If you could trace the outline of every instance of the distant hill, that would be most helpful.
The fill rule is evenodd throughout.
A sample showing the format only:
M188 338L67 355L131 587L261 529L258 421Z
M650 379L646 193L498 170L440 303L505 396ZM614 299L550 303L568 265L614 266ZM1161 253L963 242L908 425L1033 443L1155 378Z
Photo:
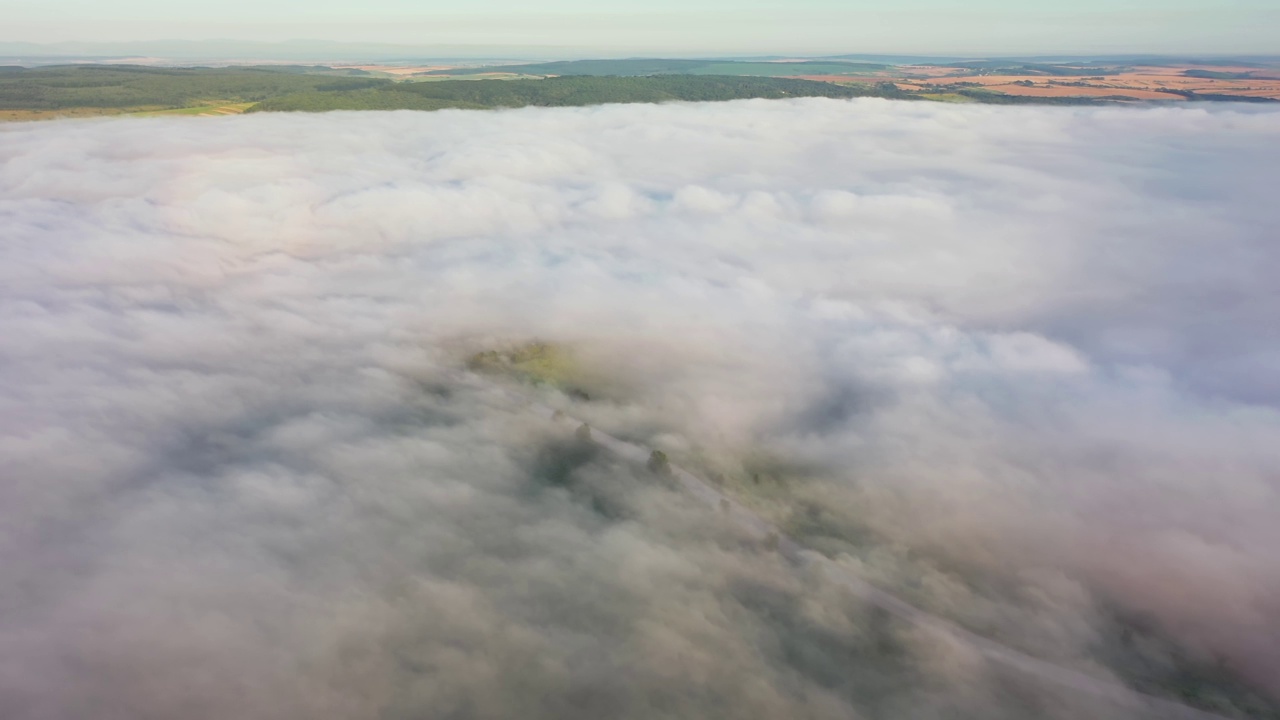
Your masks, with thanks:
M684 73L708 64L707 60L653 59L638 58L617 60L580 60L539 63L491 65L466 68L454 68L430 72L426 75L441 75L458 76L497 73L509 73L527 75L578 75L601 76L635 76Z
M425 45L343 42L316 40L292 40L280 42L266 42L223 40L153 40L130 42L66 42L45 44L0 41L0 57L41 62L52 59L67 63L101 59L146 58L183 62L196 61L223 64L251 61L278 61L312 63L421 61L450 59L487 61L503 59L556 59L570 54L566 48L534 46L464 45Z
M886 69L888 65L835 60L813 60L795 61L687 59L633 58L625 59L582 60L508 65L493 65L432 71L424 74L440 76L459 76L498 73L544 76L616 76L620 77L668 74L745 75L780 77L807 75L854 75Z

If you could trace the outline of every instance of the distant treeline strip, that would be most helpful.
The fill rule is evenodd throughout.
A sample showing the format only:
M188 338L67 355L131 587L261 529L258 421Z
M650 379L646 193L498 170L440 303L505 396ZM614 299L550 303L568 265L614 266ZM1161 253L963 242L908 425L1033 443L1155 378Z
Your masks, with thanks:
M824 97L835 98L875 97L905 99L912 97L891 85L842 85L798 79L730 76L659 75L638 77L567 76L533 80L467 80L412 83L350 91L308 92L265 100L250 111L300 111L391 109L488 108L538 106L580 106L611 103L654 103L668 101L719 101L754 98Z
M31 68L0 67L0 110L20 117L23 112L55 116L59 114L111 114L211 106L253 104L248 111L415 110L506 108L530 106L579 106L612 103L652 103L672 101L719 101L756 98L773 99L804 97L849 98L873 97L906 100L928 100L929 92L905 92L891 82L861 82L842 84L788 77L672 73L622 76L568 75L543 79L487 80L449 80L406 82L369 76L366 71L315 66L270 66L214 68L162 68L120 65L78 65ZM957 92L972 101L997 104L1107 104L1119 99L1024 97L968 88ZM1267 102L1257 98L1180 93L1193 100ZM670 68L675 61L660 61L658 67Z
M425 75L444 76L455 76L499 73L542 76L635 76L681 74L777 76L804 75L850 74L887 69L888 65L836 59L778 62L643 58L626 59L576 60L523 64L493 65L465 68L451 68L426 72Z

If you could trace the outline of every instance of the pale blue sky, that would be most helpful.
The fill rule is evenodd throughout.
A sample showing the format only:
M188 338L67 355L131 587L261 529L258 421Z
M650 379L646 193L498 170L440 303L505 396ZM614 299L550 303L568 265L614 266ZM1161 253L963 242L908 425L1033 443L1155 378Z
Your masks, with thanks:
M4 20L0 27L0 41L124 41L168 38L197 39L287 40L299 38L434 45L476 44L522 46L542 45L627 52L821 53L832 52L988 53L1125 52L1280 53L1280 0L1087 0L1040 2L1021 0L790 0L541 0L477 0L445 2L416 0L223 0L196 3L181 0L2 0Z

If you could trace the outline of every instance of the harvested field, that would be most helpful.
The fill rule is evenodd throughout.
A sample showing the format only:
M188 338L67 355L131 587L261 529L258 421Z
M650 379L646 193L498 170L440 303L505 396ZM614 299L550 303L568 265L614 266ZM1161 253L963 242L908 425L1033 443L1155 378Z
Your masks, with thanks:
M1101 87L1087 87L1052 85L1030 87L1026 86L1011 85L993 87L1006 94L1030 97L1127 97L1144 100L1175 101L1186 100L1182 95L1142 89Z
M964 84L973 84L985 86L996 86L1007 85L1012 83L1029 81L1041 85L1052 83L1060 84L1066 82L1084 82L1101 85L1110 84L1111 80L1089 80L1085 78L1069 78L1065 79L1047 78L1041 75L989 75L985 76L967 75L969 76L946 77L934 78L927 82L937 85Z
M168 110L154 111L146 111L132 114L143 116L178 116L201 117L213 117L242 114L256 103L219 103Z
M1178 68L1156 68L1160 73L1132 72L1103 76L1060 78L1048 78L1042 75L970 75L930 78L928 84L939 87L979 86L1008 94L1035 97L1067 97L1072 96L1091 97L1124 96L1147 100L1176 100L1181 96L1160 90L1174 90L1182 92L1280 99L1280 80L1254 79L1210 79L1185 77Z

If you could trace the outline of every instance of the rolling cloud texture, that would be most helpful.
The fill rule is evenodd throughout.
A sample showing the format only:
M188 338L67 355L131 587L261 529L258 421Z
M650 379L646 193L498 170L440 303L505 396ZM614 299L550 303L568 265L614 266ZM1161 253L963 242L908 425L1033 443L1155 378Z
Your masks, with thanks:
M1217 669L1261 697L1280 700L1280 213L1280 114L1247 108L1057 109L805 100L473 112L262 115L212 120L142 119L16 124L0 127L0 709L5 718L914 718L1131 717L988 665L959 644L894 623L824 579L795 569L645 471L582 445L461 369L469 352L537 338L573 348L598 390L588 402L535 391L610 432L663 449L692 468L742 470L761 456L786 469L753 500L851 570L969 628L1062 665L1133 684L1185 662Z

